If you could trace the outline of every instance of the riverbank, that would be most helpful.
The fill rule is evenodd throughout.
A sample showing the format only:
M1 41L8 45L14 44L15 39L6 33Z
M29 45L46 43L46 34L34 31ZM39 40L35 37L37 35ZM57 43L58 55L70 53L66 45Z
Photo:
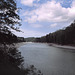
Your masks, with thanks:
M24 68L22 63L24 62L24 58L21 56L21 52L18 51L20 50L16 49L26 44L26 42L21 42L19 43L8 44L4 45L5 44L0 44L0 72L1 70L0 75L42 75L40 70L38 70L33 66L35 65L29 65L29 67L25 68Z
M69 45L61 45L50 43L49 42L49 46L51 46L59 48L71 49L75 50L75 46Z
M26 42L19 42L21 43L16 43L12 44L16 47L14 48L19 48L21 46L26 44Z
M70 49L74 49L75 51L75 45L61 45L57 44L49 43L49 45L54 47L61 48ZM26 42L22 42L20 43L14 43L15 48L19 48L21 46L26 44ZM12 45L11 44L11 46L12 46Z
M51 43L49 43L49 46L51 46L59 48L71 49L75 50L75 45L62 45ZM19 48L21 46L26 44L26 42L23 42L19 43L12 43L14 44L9 47L15 46L15 48Z
M18 67L20 64L21 66L21 64L23 61L23 59L20 52L17 50L17 48L25 44L25 42L23 42L19 43L7 44L0 44L0 72L1 70L0 75L25 75L26 72L24 72L26 71Z

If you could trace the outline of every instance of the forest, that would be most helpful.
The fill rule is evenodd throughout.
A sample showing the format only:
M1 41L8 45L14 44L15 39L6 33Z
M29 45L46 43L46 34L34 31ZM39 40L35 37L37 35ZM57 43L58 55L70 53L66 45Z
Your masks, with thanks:
M63 29L58 30L52 33L50 33L45 36L39 37L41 38L37 38L36 37L35 42L43 42L44 44L44 42L48 43L52 43L64 45L75 45L75 21L72 23L70 23L72 24L67 27Z
M34 42L35 38L36 37L27 37L29 38L23 38L27 41L25 42Z

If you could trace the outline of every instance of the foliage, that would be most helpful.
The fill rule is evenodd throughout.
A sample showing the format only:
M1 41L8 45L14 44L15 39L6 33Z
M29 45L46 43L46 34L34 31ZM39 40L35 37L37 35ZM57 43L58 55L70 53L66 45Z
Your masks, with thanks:
M72 23L70 23L72 24L64 29L59 30L55 32L47 34L47 35L40 38L36 38L36 40L34 41L38 42L42 42L53 43L65 45L66 44L75 44L75 21Z
M0 33L0 43L4 43L2 44L6 43L9 44L17 42L17 36L13 34L9 31L7 33L3 32L5 33L1 32Z
M21 57L21 54L16 48L12 47L14 48L11 47L9 48L6 46L5 46L1 48L0 46L0 63L9 64L14 65L12 66L17 66L18 67L23 61L23 57Z
M18 42L25 42L27 41L23 38L25 37L17 37Z
M20 52L15 48L14 47L12 48L13 47L10 48L6 46L2 47L0 44L0 75L25 75L25 72L18 67L19 66L21 65L23 61L23 57L22 57Z
M22 55L21 57L21 52L19 52L16 48L12 47L11 48L11 44L9 49L7 46L1 47L0 48L0 74L3 75L7 75L5 74L10 75L43 75L40 70L38 70L33 66L35 65L32 65L28 67L25 69L23 66L23 60L24 62Z
M26 42L34 42L35 38L33 37L28 37L30 38L25 38Z
M43 75L40 70L38 70L33 66L35 65L30 65L29 67L25 69L25 71L26 75Z
M5 30L7 31L9 28L16 30L18 30L18 27L14 26L16 25L20 25L18 26L22 25L20 23L20 18L18 14L17 13L17 9L18 11L17 5L15 0L0 0L0 31Z

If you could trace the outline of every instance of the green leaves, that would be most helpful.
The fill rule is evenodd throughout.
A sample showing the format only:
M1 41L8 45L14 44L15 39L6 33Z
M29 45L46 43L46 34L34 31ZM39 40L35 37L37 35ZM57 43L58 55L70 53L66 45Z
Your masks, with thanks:
M18 16L16 9L17 10L18 9L16 5L16 1L14 0L0 0L0 29L3 28L3 25L9 26L11 29L17 30L15 26L15 25L20 26L21 25L20 20L19 14Z

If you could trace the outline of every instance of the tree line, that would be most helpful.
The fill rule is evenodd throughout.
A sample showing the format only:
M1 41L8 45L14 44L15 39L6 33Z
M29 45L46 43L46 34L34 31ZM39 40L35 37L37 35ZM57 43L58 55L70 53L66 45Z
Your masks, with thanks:
M39 37L41 38L37 38L36 37L35 42L41 42L54 43L64 45L71 44L75 44L75 20L72 24L71 22L71 25L70 25L64 29L57 30L56 32L50 33L45 36Z

